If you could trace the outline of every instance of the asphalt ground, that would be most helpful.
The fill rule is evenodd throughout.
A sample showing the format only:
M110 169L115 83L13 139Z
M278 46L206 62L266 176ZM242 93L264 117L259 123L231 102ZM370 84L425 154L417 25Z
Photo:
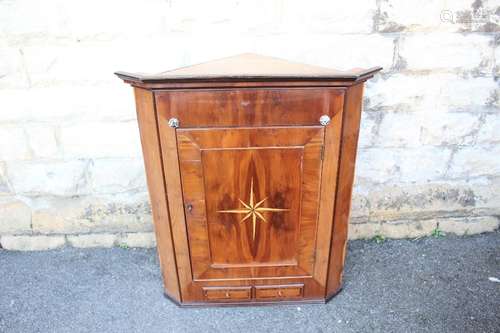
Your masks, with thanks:
M349 243L343 291L325 305L290 305L257 307L179 308L164 297L155 249L79 249L67 248L55 251L37 252L11 252L0 249L0 332L291 332L500 332L500 283L494 280L500 278L500 232L486 234L464 237L423 238L416 240L390 240L380 243L373 241L353 241Z

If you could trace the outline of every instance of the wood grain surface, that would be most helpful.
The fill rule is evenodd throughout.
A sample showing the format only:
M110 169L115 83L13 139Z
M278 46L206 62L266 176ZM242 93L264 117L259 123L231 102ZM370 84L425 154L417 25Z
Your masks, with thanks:
M156 77L133 77L120 73L121 78L135 86L136 105L160 261L166 295L180 305L238 305L301 302L324 302L341 290L363 91L363 82L380 69L354 70L348 73L248 56L162 73ZM255 64L244 72L237 72L243 60ZM282 66L272 74L268 65L274 63ZM328 115L330 123L321 125L319 118ZM171 118L177 118L178 126L169 126Z

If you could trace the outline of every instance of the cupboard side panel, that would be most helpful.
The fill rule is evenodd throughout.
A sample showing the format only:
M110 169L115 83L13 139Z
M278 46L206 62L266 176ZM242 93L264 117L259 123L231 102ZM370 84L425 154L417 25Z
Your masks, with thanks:
M169 218L166 189L163 174L163 168L156 117L156 111L154 105L154 94L150 91L138 88L134 88L137 115L139 127L147 180L157 243L157 248L164 285L165 292L172 298L180 302L179 284L176 269L176 264Z
M333 232L330 253L328 281L327 282L327 298L333 295L340 290L342 282L342 276L346 249L349 218L351 203L352 188L354 179L354 174L360 123L363 89L363 83L349 87L346 93L343 114L343 120L339 161L339 169L337 181L336 197L333 226Z
M164 178L166 186L170 218L170 222L177 266L177 272L179 279L179 285L181 297L181 302L187 302L194 301L194 295L190 253L189 248L189 243L186 226L184 206L179 161L176 129L168 125L171 109L169 99L158 102L158 95L155 96L157 110L158 126L160 143L164 168L165 168Z
M331 118L331 122L325 128L324 150L321 181L318 228L318 234L316 242L316 250L314 276L321 285L326 287L327 281L331 237L333 225L333 219L335 200L335 193L337 185L337 176L338 168L341 132L345 90L337 89L331 91L329 105L329 114Z

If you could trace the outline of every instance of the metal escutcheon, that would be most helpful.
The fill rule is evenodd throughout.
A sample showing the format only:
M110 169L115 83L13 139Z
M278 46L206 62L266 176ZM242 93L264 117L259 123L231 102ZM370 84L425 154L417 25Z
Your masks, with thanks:
M322 115L319 120L320 124L324 126L325 126L329 124L331 120L329 116L327 115Z
M170 118L168 121L168 125L173 128L178 128L179 126L179 120L176 118Z

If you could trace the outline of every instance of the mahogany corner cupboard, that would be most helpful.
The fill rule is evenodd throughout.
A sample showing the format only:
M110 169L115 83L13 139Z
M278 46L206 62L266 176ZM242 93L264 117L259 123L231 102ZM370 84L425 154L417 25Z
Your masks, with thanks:
M116 72L119 77L133 86L160 262L166 296L180 305L250 305L280 302L326 302L341 289L364 82L379 71L381 67L343 71L294 63L279 59L251 54L245 54L152 75Z

